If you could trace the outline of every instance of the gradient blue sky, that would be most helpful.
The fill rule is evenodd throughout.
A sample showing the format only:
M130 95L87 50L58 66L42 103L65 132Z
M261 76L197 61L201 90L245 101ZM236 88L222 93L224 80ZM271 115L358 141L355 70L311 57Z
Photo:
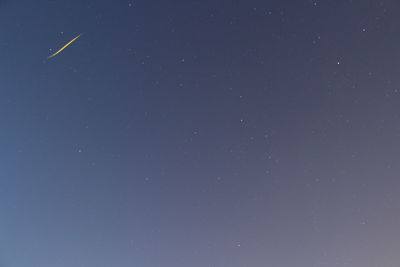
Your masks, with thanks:
M394 0L260 1L203 0L199 1L54 0L48 1L0 1L0 266L5 267L188 267L398 267L400 263L400 164L400 64L399 47L400 3ZM53 59L47 57L81 32L85 34Z

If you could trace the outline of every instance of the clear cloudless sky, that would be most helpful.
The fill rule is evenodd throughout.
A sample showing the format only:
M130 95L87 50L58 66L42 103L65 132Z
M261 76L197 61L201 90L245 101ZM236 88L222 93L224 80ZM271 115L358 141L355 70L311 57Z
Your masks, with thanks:
M0 267L7 267L384 267L398 267L400 263L400 46L400 2L393 0L182 0L178 1L146 0L0 0ZM46 58L80 33L81 37L55 57Z

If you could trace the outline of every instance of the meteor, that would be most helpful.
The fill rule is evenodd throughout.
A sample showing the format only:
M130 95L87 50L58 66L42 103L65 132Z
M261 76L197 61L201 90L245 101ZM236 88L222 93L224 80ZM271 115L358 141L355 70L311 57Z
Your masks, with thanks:
M81 36L82 36L83 33L80 34L66 44L60 49L56 52L48 57L48 59L53 57L60 53L61 52L67 47Z

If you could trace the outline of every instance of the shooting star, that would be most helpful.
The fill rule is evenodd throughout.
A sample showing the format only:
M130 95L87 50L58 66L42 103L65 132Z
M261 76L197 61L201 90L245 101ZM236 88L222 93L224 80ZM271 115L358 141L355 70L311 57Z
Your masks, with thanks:
M82 36L83 33L80 34L66 44L60 49L56 52L48 57L48 59L49 59L55 56L61 52L67 47L81 36Z

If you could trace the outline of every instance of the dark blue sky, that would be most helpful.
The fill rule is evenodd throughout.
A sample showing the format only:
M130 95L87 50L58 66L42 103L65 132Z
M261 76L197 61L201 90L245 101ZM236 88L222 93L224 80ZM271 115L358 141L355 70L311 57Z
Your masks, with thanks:
M131 1L125 0L17 1L8 0L0 2L0 267L110 267L347 267L399 267L400 179L400 65L399 46L400 4L395 0L259 1ZM53 58L46 58L80 33L85 34Z

